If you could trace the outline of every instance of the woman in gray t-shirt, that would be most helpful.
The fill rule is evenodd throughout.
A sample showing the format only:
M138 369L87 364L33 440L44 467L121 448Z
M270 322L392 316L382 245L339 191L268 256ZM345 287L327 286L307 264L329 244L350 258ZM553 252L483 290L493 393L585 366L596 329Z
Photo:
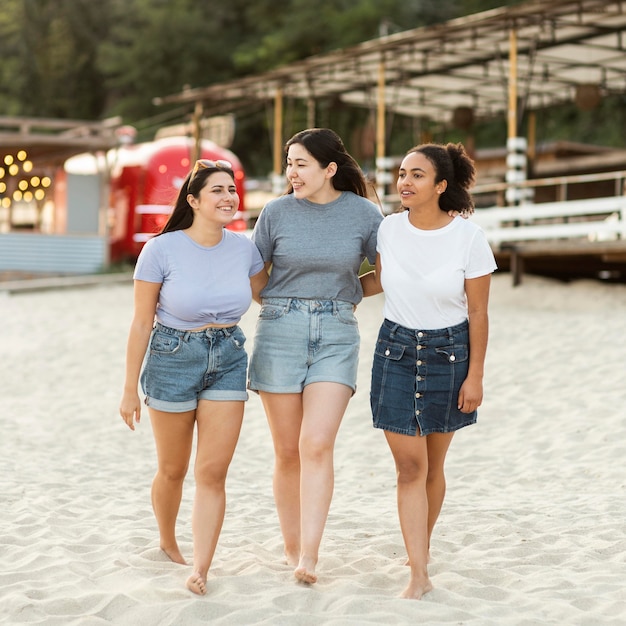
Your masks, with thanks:
M261 293L262 303L250 366L248 387L260 394L271 430L275 452L274 494L288 563L295 567L295 576L300 582L315 583L318 552L332 496L334 478L333 463L334 441L347 405L355 390L359 347L359 335L354 309L363 296L358 271L364 259L374 262L376 254L376 233L383 216L378 207L367 198L367 183L357 163L346 151L341 139L330 129L308 129L297 134L286 143L288 191L285 195L268 203L260 214L253 236L267 268L271 268L269 284Z

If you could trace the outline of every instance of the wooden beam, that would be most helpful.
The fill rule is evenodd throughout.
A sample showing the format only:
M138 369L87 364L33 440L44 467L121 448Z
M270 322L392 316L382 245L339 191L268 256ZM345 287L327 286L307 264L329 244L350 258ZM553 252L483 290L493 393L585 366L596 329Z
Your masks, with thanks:
M508 92L508 139L513 138L518 136L517 125L517 34L515 28L511 28L509 34L509 69Z
M385 97L385 91L386 73L384 53L382 53L378 68L377 99L376 137L376 158L382 158L386 156L386 129L385 118L386 114Z
M282 174L282 166L283 138L282 134L283 118L283 92L282 88L277 88L275 95L274 102L273 155L273 171L274 175L278 176Z

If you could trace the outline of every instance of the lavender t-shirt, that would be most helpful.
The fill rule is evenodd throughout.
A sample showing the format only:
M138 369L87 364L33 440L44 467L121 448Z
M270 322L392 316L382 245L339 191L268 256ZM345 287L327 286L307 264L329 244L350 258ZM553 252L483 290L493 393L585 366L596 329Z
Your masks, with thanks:
M197 243L181 230L165 233L149 240L142 249L135 268L134 279L162 284L157 305L156 318L163 325L182 330L189 330L209 324L237 324L250 305L252 297L249 278L261 271L264 265L256 245L245 235L224 229L221 243L208 248Z

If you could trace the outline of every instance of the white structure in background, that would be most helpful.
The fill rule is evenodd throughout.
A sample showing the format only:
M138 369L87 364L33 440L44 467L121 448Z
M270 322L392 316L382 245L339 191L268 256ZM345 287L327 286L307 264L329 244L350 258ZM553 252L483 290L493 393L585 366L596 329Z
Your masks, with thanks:
M506 182L510 185L506 190L506 203L511 206L523 204L532 203L534 193L531 187L516 186L517 183L524 183L527 179L527 141L525 137L509 137L507 141L506 176Z
M388 197L388 186L394 182L393 170L398 166L398 162L397 158L391 157L377 157L376 162L376 189L379 199L381 200L383 213L387 215L393 212L395 207L384 199ZM395 194L395 190L391 193Z

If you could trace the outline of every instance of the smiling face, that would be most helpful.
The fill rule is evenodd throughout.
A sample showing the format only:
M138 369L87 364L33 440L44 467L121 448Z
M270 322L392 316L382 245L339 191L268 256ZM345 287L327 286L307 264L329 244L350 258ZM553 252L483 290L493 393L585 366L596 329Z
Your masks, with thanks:
M294 196L298 199L306 199L314 203L323 204L335 199L339 194L332 185L332 179L338 167L333 161L325 168L321 167L320 163L310 154L302 144L295 143L288 147L286 175L293 189Z
M439 195L445 191L448 182L444 180L436 182L436 171L431 161L420 152L413 152L405 156L400 166L397 182L397 190L401 199L402 206L409 209L424 207L439 209Z
M233 178L225 171L215 171L208 176L205 184L202 188L198 197L188 194L187 199L194 212L194 223L198 220L204 223L224 226L232 220L238 209L240 201Z

